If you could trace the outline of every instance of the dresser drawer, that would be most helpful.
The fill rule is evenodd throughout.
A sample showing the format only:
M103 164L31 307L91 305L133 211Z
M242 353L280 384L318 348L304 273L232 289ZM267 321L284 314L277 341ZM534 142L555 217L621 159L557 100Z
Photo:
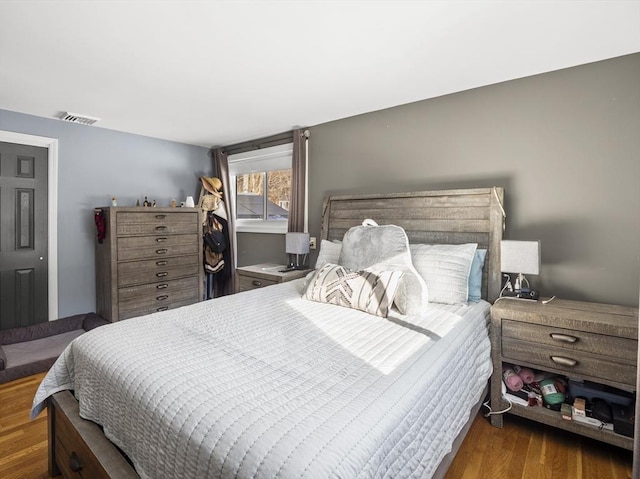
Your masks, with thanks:
M109 477L105 470L92 459L93 455L82 439L72 427L67 417L56 407L54 414L55 414L55 460L62 473L65 478L85 478L108 479Z
M155 249L170 246L189 244L198 244L199 239L197 234L178 234L174 235L162 235L142 236L118 238L117 243L117 247L119 254L127 249L135 249L142 248Z
M605 335L589 332L565 329L518 321L502 319L502 334L503 340L509 338L561 348L571 355L570 351L579 351L607 356L613 356L614 360L618 359L635 363L637 354L638 342L632 339Z
M119 262L124 261L150 259L156 260L160 258L189 255L201 254L200 252L198 243L191 243L193 244L163 245L157 245L152 247L142 248L118 248L117 253L117 258Z
M197 262L198 258L196 255L184 258L176 258L181 260L189 258L195 258L197 263L189 265L173 267L161 266L152 270L148 269L140 269L126 273L119 272L118 279L118 287L132 286L149 283L154 283L158 281L166 281L191 276L197 276L200 266ZM131 262L129 263L120 263L119 266L124 264L129 265L149 262ZM162 261L150 261L154 264Z
M197 233L199 229L198 213L200 213L196 210L188 213L135 212L119 213L116 225L116 234L120 235L175 234L184 233Z
M145 309L155 309L170 305L172 303L192 299L197 300L199 296L198 289L199 276L194 276L185 278L155 283L123 288L119 288L119 298L118 307L121 314L133 311Z
M190 298L185 300L175 301L169 304L165 304L161 306L155 306L145 307L138 309L127 310L126 312L120 314L120 319L122 320L145 315L179 308L180 307L189 305L198 302L198 298Z
M613 355L607 356L592 354L587 352L551 346L508 338L502 338L502 355L505 361L520 364L526 364L544 370L555 370L571 378L586 377L607 380L630 385L634 385L636 380L636 364L633 362L617 361Z
M277 281L249 276L239 275L238 288L239 292L247 291L267 286L278 284L279 282Z

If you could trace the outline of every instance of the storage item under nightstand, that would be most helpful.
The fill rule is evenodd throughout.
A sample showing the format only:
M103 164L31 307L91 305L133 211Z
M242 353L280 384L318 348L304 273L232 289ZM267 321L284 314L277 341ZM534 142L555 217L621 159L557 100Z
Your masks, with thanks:
M503 363L514 364L552 373L576 380L586 380L632 392L636 390L636 378L638 343L638 312L637 308L556 299L549 303L504 298L497 301L492 308L492 355L494 371L491 380L491 409L497 412L508 407L501 394L502 372ZM508 413L516 415L629 449L633 448L633 439L612 432L562 419L561 414L539 406L525 407L514 404ZM491 415L491 421L494 426L502 427L503 415Z
M238 278L238 288L237 292L241 292L272 285L289 281L305 277L311 270L294 270L285 272L281 272L286 266L269 263L259 264L237 268Z

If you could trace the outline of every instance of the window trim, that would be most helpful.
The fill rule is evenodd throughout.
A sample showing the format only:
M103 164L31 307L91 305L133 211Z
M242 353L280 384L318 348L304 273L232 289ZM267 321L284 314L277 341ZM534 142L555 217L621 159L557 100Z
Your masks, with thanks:
M231 192L233 200L235 228L237 232L245 233L256 233L285 234L288 230L288 219L273 220L261 219L249 219L237 217L237 175L230 174ZM284 144L265 148L261 150L254 150L228 156L230 171L233 163L240 163L250 158L254 160L262 156L266 157L273 156L284 153L291 153L291 158L293 154L293 143L286 143ZM273 170L267 169L259 171L266 172L283 168L274 168ZM292 162L288 167L292 169ZM265 177L265 187L267 183ZM266 190L264 195L268 195Z

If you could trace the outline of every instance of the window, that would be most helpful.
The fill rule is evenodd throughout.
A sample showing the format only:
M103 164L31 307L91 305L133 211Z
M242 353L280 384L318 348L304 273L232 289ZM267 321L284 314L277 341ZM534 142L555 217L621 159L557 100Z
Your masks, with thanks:
M287 229L292 176L291 162L292 158L292 144L286 144L232 155L228 158L236 215L236 230L242 232L262 232L285 233Z

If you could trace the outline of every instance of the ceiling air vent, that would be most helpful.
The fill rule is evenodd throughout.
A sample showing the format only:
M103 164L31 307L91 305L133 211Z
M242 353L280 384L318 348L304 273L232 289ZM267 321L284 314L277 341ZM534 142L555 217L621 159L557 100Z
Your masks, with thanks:
M63 112L58 115L58 117L60 120L87 125L92 125L101 119L100 118L96 118L85 115L78 114L69 112Z

